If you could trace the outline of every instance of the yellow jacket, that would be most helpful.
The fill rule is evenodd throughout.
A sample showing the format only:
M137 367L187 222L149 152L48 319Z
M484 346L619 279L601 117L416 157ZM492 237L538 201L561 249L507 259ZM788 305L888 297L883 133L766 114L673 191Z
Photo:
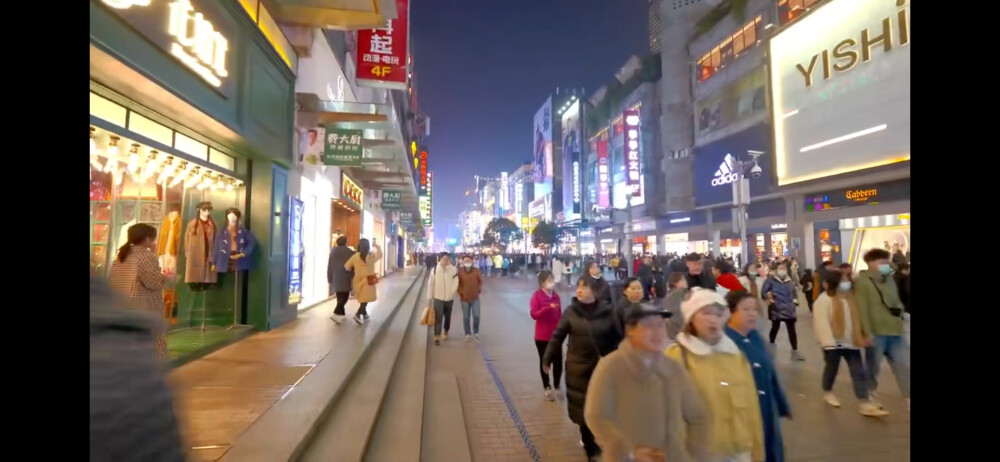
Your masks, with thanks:
M763 425L756 388L750 364L734 343L724 333L718 344L710 345L685 333L679 333L676 342L665 350L666 355L688 370L696 388L704 400L710 416L710 430L709 449L716 456L730 456L750 452L753 461L765 461Z

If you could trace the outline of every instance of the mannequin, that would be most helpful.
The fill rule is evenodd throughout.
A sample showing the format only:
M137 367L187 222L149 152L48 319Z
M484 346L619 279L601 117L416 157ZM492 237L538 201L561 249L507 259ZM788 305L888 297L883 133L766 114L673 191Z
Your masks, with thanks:
M242 212L236 208L228 208L226 212L227 225L215 234L213 261L216 272L221 273L250 270L251 258L256 246L255 236L241 222Z
M186 262L185 269L185 283L188 283L193 291L201 291L209 288L217 282L217 275L212 262L214 239L217 227L211 217L212 207L211 202L200 202L197 207L197 217L188 223L185 233L184 249Z
M180 216L179 207L174 207L168 214L161 225L158 238L157 253L162 272L166 275L174 275L177 271L177 258L181 234L180 229Z

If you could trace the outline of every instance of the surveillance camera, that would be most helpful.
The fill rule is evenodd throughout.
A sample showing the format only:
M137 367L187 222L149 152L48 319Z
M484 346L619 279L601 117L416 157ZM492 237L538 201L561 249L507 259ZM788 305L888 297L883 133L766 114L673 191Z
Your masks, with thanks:
M754 178L759 178L762 174L762 168L758 165L756 164L751 168L750 173L753 179Z

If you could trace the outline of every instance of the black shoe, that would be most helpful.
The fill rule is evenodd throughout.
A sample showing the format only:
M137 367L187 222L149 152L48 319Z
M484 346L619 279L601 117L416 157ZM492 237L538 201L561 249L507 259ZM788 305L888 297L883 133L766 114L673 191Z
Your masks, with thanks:
M353 318L354 321L359 325L360 325L363 323L363 319L360 314L356 314Z
M362 315L365 322L366 320L366 322L370 320L370 315L367 312Z

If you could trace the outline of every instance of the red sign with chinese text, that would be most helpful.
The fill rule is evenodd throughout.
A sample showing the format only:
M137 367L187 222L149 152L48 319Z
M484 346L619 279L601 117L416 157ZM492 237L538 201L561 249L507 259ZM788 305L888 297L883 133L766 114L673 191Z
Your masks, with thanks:
M427 151L421 151L419 158L419 177L420 195L427 195L428 183L429 177L427 168L428 156Z
M379 88L403 90L407 88L408 77L407 73L408 53L408 7L409 0L396 0L398 14L396 19L389 20L384 27L376 29L364 29L357 32L356 68L358 85Z
M604 140L597 140L596 145L598 176L598 206L604 208L610 207L610 169L608 147L608 141Z

